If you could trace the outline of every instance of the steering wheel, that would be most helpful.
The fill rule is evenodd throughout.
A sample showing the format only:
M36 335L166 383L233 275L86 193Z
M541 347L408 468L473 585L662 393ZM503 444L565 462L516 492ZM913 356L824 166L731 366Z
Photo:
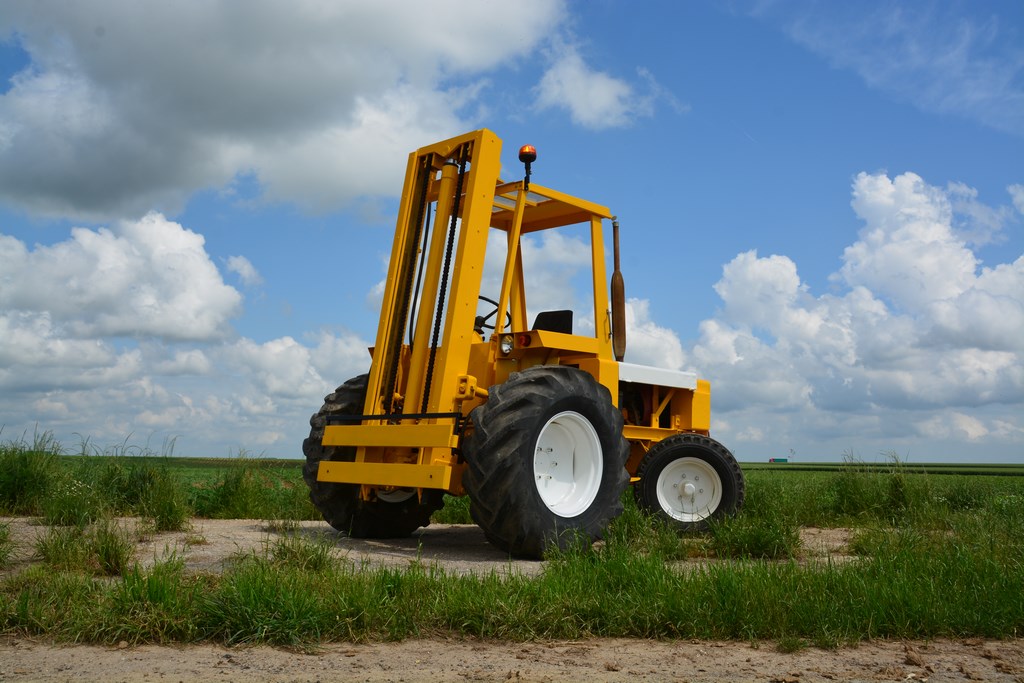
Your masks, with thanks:
M499 304L498 302L486 296L480 295L478 299L490 304L495 308L485 315L477 315L475 319L474 330L479 334L483 335L483 331L487 329L491 330L496 329L494 325L487 322L498 312ZM510 312L506 312L506 327L511 327L511 317Z

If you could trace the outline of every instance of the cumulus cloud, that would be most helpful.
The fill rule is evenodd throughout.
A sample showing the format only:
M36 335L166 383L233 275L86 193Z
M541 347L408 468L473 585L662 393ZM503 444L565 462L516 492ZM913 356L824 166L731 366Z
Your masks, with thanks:
M241 294L224 282L206 251L203 237L155 212L137 221L127 221L95 230L75 228L68 239L52 245L29 247L14 237L0 235L0 401L0 412L8 429L43 421L47 427L98 435L123 427L122 436L135 431L131 416L153 411L138 424L154 426L157 414L165 421L184 410L181 395L164 389L161 382L187 382L216 375L217 370L200 344L221 344L233 334L229 319L241 312ZM136 403L140 390L147 400Z
M356 98L351 115L343 124L325 126L252 147L246 165L254 168L267 200L295 202L309 210L324 212L347 204L359 197L393 194L401 185L405 159L409 151L421 147L424 141L441 139L464 130L470 125L456 113L474 99L476 89L438 91L406 85L399 85L375 97L361 96Z
M716 381L716 405L737 435L756 426L777 443L790 430L835 440L851 432L877 439L906 440L927 431L968 441L989 438L1021 438L996 423L1019 426L1024 397L1024 255L1013 262L984 268L969 247L963 231L992 213L958 212L958 199L974 191L958 185L938 189L911 172L894 177L861 173L854 181L852 207L864 223L856 241L844 250L842 267L830 278L836 292L815 296L800 278L795 263L785 256L744 252L723 267L723 277L714 287L724 303L720 316L703 322L692 355L696 366ZM938 408L946 411L939 430L935 418L919 416Z
M569 111L572 121L587 128L598 130L627 126L638 117L651 115L653 108L652 95L639 92L625 80L591 68L573 46L563 46L554 51L552 62L537 87L536 108L541 109L557 108ZM644 78L653 83L649 72L643 72Z
M154 212L137 221L123 221L111 228L73 228L70 239L53 245L30 248L16 238L0 234L0 309L45 317L47 324L77 338L122 337L157 337L168 340L203 340L221 337L229 332L229 320L240 313L241 295L224 281L205 250L204 237Z
M0 428L6 438L15 438L40 426L65 438L84 433L100 448L131 438L134 445L159 450L176 439L194 455L229 455L234 451L274 447L279 454L297 454L310 415L332 387L369 367L368 342L349 331L322 331L301 342L289 337L260 341L237 336L230 320L241 310L242 294L226 284L206 250L204 237L154 212L137 221L125 221L100 229L74 228L67 239L49 246L30 246L0 233ZM260 276L245 257L232 257L225 266L250 283ZM196 453L194 444L217 451Z
M162 444L177 439L179 451L192 455L224 456L272 447L274 456L300 456L300 443L308 429L308 417L319 408L324 395L348 378L367 371L369 342L345 331L337 333L321 332L304 345L289 336L260 343L246 338L175 349L159 345L145 345L121 351L101 341L80 342L78 347L51 336L34 339L42 351L32 364L23 364L23 354L12 364L7 346L0 361L0 405L5 437L16 437L40 425L66 439L76 433L86 435L101 449L129 438L133 444L159 450ZM7 331L4 316L0 316L0 335ZM93 351L91 355L77 355L80 347Z
M899 308L917 310L934 302L947 300L968 288L975 276L978 260L964 242L956 237L952 225L952 209L947 196L941 189L927 185L917 174L906 173L891 179L886 176L861 173L855 178L853 205L856 214L867 223L857 242L845 249L843 256L844 265L838 275L846 284L864 286L891 299Z
M221 364L237 370L253 384L254 394L272 401L287 401L298 398L307 407L320 399L327 388L332 388L350 377L368 370L370 358L367 350L369 343L350 333L339 336L323 331L315 336L316 346L309 346L287 336L260 343L245 338L221 347L215 351Z
M649 300L631 298L626 301L626 330L627 344L625 361L676 370L682 369L686 359L681 343L675 332L668 328L658 325L652 318Z
M0 38L16 39L31 58L31 65L12 79L12 86L0 99L0 200L43 215L100 218L141 213L155 207L174 212L196 188L223 187L241 172L259 178L267 199L294 201L314 211L338 207L357 194L390 194L401 175L404 153L420 144L464 129L474 110L485 72L528 54L560 27L565 7L559 2L524 0L513 14L496 12L492 6L447 0L418 5L392 0L370 3L304 1L284 5L266 0L238 4L225 0L193 1L145 6L123 0L105 0L84 5L12 3L0 18ZM376 142L371 154L365 139L372 137Z
M164 358L153 363L152 366L154 374L167 376L176 375L209 375L213 369L212 363L204 351L200 349L193 348L184 350L176 350L171 357Z
M16 400L20 392L32 392L113 385L135 377L143 363L138 349L120 350L106 340L68 338L54 324L51 316L46 312L31 312L0 310L0 339L4 340L0 348L0 384L8 400Z

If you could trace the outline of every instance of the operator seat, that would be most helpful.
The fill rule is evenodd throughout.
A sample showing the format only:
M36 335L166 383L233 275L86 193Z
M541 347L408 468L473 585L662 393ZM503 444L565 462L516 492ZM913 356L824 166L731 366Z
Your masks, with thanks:
M573 320L573 310L555 310L551 311L543 311L537 314L532 330L541 330L555 332L565 334L572 334Z

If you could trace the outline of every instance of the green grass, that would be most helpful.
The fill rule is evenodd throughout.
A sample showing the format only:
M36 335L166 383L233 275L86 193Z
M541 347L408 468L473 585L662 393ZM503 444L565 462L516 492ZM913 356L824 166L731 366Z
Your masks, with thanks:
M11 537L10 525L6 523L0 523L0 569L6 568L9 564L15 550L14 543Z
M0 445L0 510L9 514L40 514L42 502L46 500L60 474L60 457L62 450L49 433L36 436L32 445L23 440L15 441Z
M170 445L163 456L122 444L103 453L83 442L79 454L69 455L49 434L37 435L31 444L23 439L0 445L0 514L41 516L48 525L84 526L109 516L131 515L149 518L156 531L184 530L192 516L211 518L251 518L265 520L309 520L321 518L308 499L308 491L301 475L301 462L252 458L243 452L233 459L197 459L172 457Z
M291 519L296 520L320 519L319 514L309 501L307 488L301 477L301 463L296 462L265 460L249 457L243 453L234 459L221 462L219 469L205 466L198 470L199 475L190 490L190 500L198 516L213 518L247 518L269 520Z
M812 645L829 647L873 638L1020 637L1024 621L1024 477L920 472L892 457L883 467L851 461L830 471L754 468L747 470L747 504L739 516L716 523L708 533L681 536L640 513L627 493L625 511L609 528L602 544L581 544L551 555L538 577L496 572L462 576L418 561L401 568L369 568L341 558L325 524L322 538L298 534L297 520L317 518L307 502L299 464L240 457L215 463L125 452L68 456L50 438L0 447L0 499L7 513L42 516L60 524L41 531L35 547L40 563L0 579L0 633L74 642L176 642L267 643L305 648L330 641L372 641L451 636L518 640L614 637L770 640L787 653ZM192 575L174 554L145 569L133 555L134 541L110 519L124 514L140 516L161 529L184 528L190 514L264 519L271 532L262 548L239 555L220 575ZM853 527L852 559L803 562L798 532L801 526ZM469 523L467 500L447 496L435 523ZM0 566L10 539L9 529L0 524ZM30 486L37 498L27 497L13 486Z
M91 549L94 555L100 572L109 576L116 576L124 574L130 567L134 558L135 548L135 543L128 533L116 524L108 520L104 520L93 529L91 539Z
M943 533L903 529L879 531L865 548L871 551L861 559L841 564L805 565L794 561L736 560L678 567L658 552L659 543L649 533L627 540L623 530L613 528L605 544L554 553L541 576L501 575L462 576L420 563L401 568L363 568L337 557L323 541L292 536L269 542L261 551L243 555L220 576L189 576L173 561L147 569L134 566L113 584L64 570L24 574L1 583L0 628L4 633L44 635L62 641L196 642L253 643L306 646L322 642L457 636L519 640L613 637L774 640L787 649L809 644L829 647L870 638L1013 637L1024 629L1024 534L1019 522L985 514L970 522L962 521ZM636 517L623 523L638 526Z
M474 524L469 511L469 498L465 496L457 497L445 494L443 507L431 516L432 523L445 524Z
M37 539L35 546L36 553L46 566L59 571L77 571L81 572L86 570L89 557L88 542L81 527L50 527L44 534Z
M121 575L129 569L134 559L135 541L128 532L109 520L104 520L89 528L78 526L54 526L49 528L37 538L35 545L36 556L47 566L54 570L65 572L77 572L110 576Z

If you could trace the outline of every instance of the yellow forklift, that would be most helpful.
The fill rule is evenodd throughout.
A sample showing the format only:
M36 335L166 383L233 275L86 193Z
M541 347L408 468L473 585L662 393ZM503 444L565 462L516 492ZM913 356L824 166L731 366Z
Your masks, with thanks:
M517 557L541 557L549 546L564 547L575 539L596 540L622 509L622 495L631 482L639 506L681 529L704 528L710 519L735 512L744 503L745 481L733 454L710 436L710 384L694 374L625 362L625 292L619 265L618 223L607 207L529 182L536 152L529 144L518 151L526 176L510 183L500 179L501 139L485 128L418 149L409 158L377 333L368 373L351 379L326 397L303 444L311 500L334 528L358 538L407 537L441 507L444 493L470 496L470 513L491 543ZM546 231L570 229L590 240L593 308L582 312L565 309L540 311L529 321L527 296L532 270L523 250L524 238ZM497 236L506 248L497 291L481 293L488 242ZM604 227L613 225L614 271L607 279Z

